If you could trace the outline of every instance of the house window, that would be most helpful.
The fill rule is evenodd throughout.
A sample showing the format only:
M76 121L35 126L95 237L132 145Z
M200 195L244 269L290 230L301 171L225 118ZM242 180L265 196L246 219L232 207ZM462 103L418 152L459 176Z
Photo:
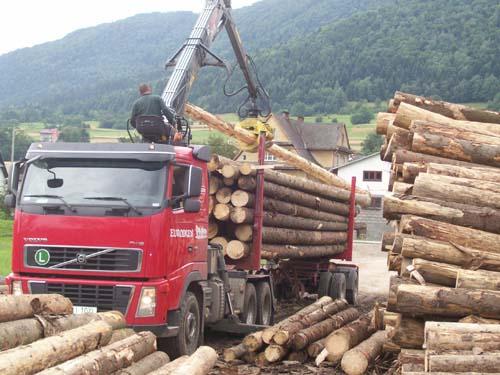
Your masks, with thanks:
M382 197L372 197L371 203L369 207L371 209L382 209Z
M269 162L273 162L277 161L277 159L274 155L267 153L265 155L265 161Z
M382 172L380 171L364 171L363 174L363 181L374 181L378 182L382 181Z

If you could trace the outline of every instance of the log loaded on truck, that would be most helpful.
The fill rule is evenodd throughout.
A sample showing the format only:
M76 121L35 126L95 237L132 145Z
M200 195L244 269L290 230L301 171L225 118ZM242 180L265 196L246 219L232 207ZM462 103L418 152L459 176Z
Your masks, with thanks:
M231 16L231 0L208 0L191 35L167 65L175 67L162 96L166 104L176 112L177 128L183 135L183 145L172 145L167 129L162 120L149 117L137 118L137 129L145 142L128 144L32 143L24 160L14 163L5 204L15 209L12 273L6 279L12 293L59 293L72 300L75 313L117 310L125 315L128 325L138 331L147 330L154 332L171 355L191 354L203 341L204 327L243 333L272 323L275 299L271 273L261 269L260 252L263 209L263 172L258 172L252 255L243 262L225 259L220 247L208 245L209 177L207 163L211 157L209 146L190 146L191 131L183 115L188 94L200 68L206 65L226 66L209 48L222 28L226 29L245 79L248 96L239 109L243 129L260 135L259 158L263 162L265 149L264 141L270 130L265 121L258 120L270 113L269 98L259 81L250 58L246 55ZM332 293L330 266L327 259L320 262L297 264L298 273L316 282L323 294ZM357 267L336 270L347 275L350 299L355 300ZM354 196L351 191L350 241L342 258L351 260Z

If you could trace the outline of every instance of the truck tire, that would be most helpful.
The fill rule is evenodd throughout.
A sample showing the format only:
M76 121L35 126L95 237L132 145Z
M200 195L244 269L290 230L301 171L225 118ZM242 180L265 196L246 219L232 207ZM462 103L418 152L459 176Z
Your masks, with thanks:
M318 292L319 298L330 295L330 284L331 286L333 276L331 272L321 272L320 275L319 281Z
M349 304L353 305L357 305L358 301L358 284L359 280L358 273L356 270L350 270L347 279L347 285L346 298Z
M333 298L334 299L345 299L346 297L347 284L345 275L342 273L333 273L331 283L330 285L329 296Z
M179 331L177 337L168 338L164 338L159 341L160 349L167 352L172 358L176 358L180 356L193 354L196 350L199 344L201 328L201 320L199 303L194 293L188 291L182 301L180 309L180 318Z
M245 289L244 303L242 312L240 315L240 319L242 323L252 325L256 323L257 315L257 296L255 286L252 284L247 282Z
M257 324L264 325L272 325L273 321L273 308L271 290L268 282L266 281L256 283L257 303Z

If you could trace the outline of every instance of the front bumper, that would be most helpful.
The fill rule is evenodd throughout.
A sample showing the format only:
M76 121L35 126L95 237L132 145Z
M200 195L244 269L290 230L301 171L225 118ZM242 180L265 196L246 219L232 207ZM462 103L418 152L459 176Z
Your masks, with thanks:
M169 326L167 323L162 325L131 325L130 328L137 332L148 331L154 333L157 337L162 338L173 337L177 336L179 330L179 326Z

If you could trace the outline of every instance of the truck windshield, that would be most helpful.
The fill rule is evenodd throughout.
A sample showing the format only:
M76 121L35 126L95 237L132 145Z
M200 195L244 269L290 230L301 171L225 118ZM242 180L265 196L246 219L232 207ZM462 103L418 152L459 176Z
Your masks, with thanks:
M45 159L36 161L28 167L24 181L21 203L26 204L53 204L61 203L61 198L70 205L91 205L108 206L119 200L129 207L159 208L165 195L165 189L167 177L167 164L162 162L145 162L133 160Z

